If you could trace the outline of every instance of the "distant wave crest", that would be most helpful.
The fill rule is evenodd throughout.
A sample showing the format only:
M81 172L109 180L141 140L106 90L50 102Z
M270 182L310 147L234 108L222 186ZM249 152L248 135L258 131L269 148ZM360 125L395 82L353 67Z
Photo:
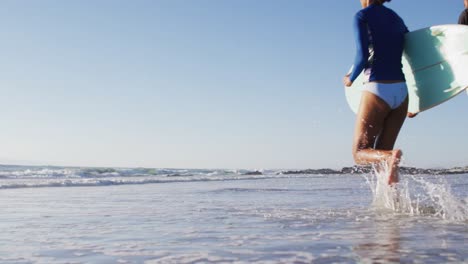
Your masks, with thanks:
M340 170L324 169L290 170L235 170L213 169L176 169L154 168L93 168L71 167L43 166L30 166L0 165L0 189L25 188L57 187L88 186L106 186L132 184L149 184L175 182L223 181L230 180L245 180L279 178L316 177L320 177L331 174L338 175L362 174L367 172L366 168L353 167ZM411 168L402 168L403 174L435 174L433 175L460 173L468 173L468 167L464 168L457 168L449 170L426 170Z

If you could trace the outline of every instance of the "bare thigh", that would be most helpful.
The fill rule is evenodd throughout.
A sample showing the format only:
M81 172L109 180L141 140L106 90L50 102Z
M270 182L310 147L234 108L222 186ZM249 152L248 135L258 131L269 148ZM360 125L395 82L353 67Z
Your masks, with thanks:
M381 99L377 96L369 92L365 91L362 94L360 107L357 114L354 134L353 147L353 154L357 153L359 150L375 148L378 137L386 126L385 123L387 117L391 111L391 108Z
M382 131L377 140L376 149L385 150L391 150L393 149L399 133L401 128L402 127L407 115L408 105L408 96L403 103L397 108L390 111L385 119Z

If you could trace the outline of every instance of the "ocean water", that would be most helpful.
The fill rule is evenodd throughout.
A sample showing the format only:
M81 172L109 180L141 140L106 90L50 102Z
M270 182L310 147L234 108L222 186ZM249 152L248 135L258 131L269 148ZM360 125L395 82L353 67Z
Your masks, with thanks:
M389 188L380 173L321 175L282 174L278 171L262 171L262 174L244 175L249 171L211 170L132 169L104 169L47 167L0 166L0 263L468 263L468 175L401 175L401 181L397 188Z

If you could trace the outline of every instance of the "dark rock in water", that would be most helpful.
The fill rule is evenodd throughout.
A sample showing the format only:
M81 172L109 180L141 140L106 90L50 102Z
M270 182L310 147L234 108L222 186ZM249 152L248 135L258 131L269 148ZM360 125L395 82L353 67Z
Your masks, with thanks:
M400 173L408 175L419 175L423 174L434 175L460 174L468 174L468 167L460 168L461 167L449 169L426 169L411 167L406 167L402 166L404 167L400 167ZM372 172L372 166L355 166L353 167L344 167L341 171L342 174L363 174Z
M437 175L459 174L464 174L468 173L468 169L467 167L463 168L441 169L425 169L409 167L401 167L399 171L403 174L416 175L420 174Z
M424 169L411 167L400 167L400 173L408 175L430 174L433 175L446 174L450 174L446 170ZM373 171L372 166L356 166L352 167L344 167L341 171L342 174L363 174L370 173Z
M329 169L313 169L299 170L283 171L278 174L288 175L297 174L327 175L332 174L364 174L371 173L373 170L372 166L354 166L352 167L343 167L340 171ZM426 169L411 167L400 167L400 173L407 175L420 175L424 174L431 175L437 175L460 174L468 174L468 167L458 167L450 169Z
M400 167L400 173L408 175L428 174L438 174L440 173L436 170L432 169L425 169L410 167Z
M346 167L342 168L341 173L342 174L362 174L369 173L372 171L372 167L370 166L355 166L351 167Z
M445 174L468 174L468 167L463 167L465 168L460 167L456 167L451 169L446 170Z
M263 175L263 173L259 171L250 171L252 172L248 172L241 174L244 175Z

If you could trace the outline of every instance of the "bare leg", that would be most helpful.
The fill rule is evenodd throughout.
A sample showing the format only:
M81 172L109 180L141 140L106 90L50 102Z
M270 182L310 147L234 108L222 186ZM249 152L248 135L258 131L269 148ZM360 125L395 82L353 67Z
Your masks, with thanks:
M408 96L405 101L397 108L391 111L386 118L384 123L384 127L381 134L378 139L376 146L377 149L388 150L392 150L399 134L401 128L407 115L408 103ZM389 160L387 160L387 164L389 171L390 176L388 182L390 185L399 182L398 175L398 168L399 164L402 154L401 150L397 150L392 151L392 154Z
M391 157L387 160L387 165L389 172L388 185L392 185L399 182L399 171L398 173L399 167L399 163L402 155L402 151L398 149L397 150L393 150L392 153Z
M376 149L388 150L392 150L396 141L401 128L405 120L407 114L408 104L408 96L405 101L397 108L389 112L384 121L384 125L381 133L376 144Z
M407 101L397 109L393 110L381 99L377 96L368 92L363 92L361 102L356 121L353 149L353 155L357 164L365 165L368 164L379 164L386 161L389 171L389 185L398 182L398 166L402 154L401 150L392 150L400 129L404 120L400 118L399 112L407 108ZM406 117L406 109L404 115Z

